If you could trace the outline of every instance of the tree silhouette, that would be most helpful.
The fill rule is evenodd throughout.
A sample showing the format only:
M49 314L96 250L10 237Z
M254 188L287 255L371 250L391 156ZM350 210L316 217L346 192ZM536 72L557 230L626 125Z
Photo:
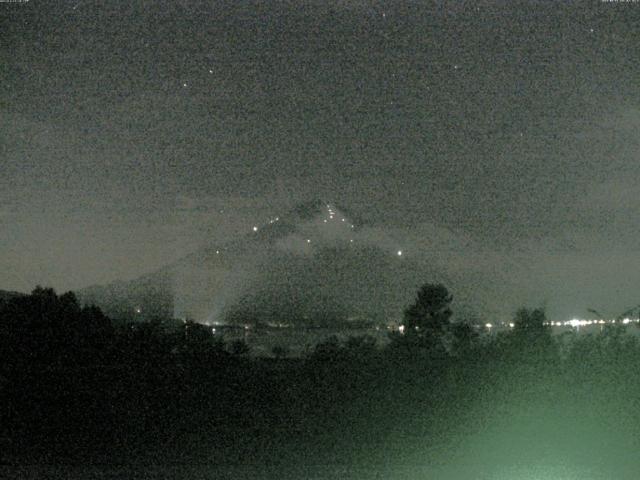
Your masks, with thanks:
M514 317L514 326L505 348L510 349L509 354L519 362L530 365L537 371L543 368L547 368L557 360L560 352L559 345L553 338L550 326L547 321L544 309L540 308L533 309L525 308L519 308Z
M437 284L425 283L418 291L414 303L405 309L403 323L405 335L420 338L426 340L433 340L442 336L449 325L449 321L452 314L450 307L452 296L442 284Z
M37 286L31 294L10 299L0 310L1 336L1 343L9 348L3 348L5 358L13 364L57 364L80 365L89 362L99 362L106 351L113 334L110 320L104 316L99 308L93 306L81 307L74 292L68 292L58 296L54 289Z
M516 313L514 319L514 332L518 334L534 335L541 334L549 331L550 327L546 323L546 315L543 309L539 308L535 309L530 309L522 307Z

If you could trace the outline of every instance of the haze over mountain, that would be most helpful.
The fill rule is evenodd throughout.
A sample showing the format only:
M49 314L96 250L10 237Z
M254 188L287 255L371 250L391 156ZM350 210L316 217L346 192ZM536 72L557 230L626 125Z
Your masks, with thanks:
M211 244L153 273L131 281L92 287L78 291L82 302L97 304L112 316L131 319L158 316L193 319L205 323L256 322L325 325L361 320L381 322L398 320L420 284L428 281L445 283L454 293L457 312L462 316L494 315L499 312L495 279L501 277L494 267L491 273L493 283L486 278L486 269L459 264L454 257L456 246L469 241L449 231L432 227L429 232L382 229L359 224L343 209L320 199L299 205L287 214L270 218L263 224L254 226L244 235L221 244Z

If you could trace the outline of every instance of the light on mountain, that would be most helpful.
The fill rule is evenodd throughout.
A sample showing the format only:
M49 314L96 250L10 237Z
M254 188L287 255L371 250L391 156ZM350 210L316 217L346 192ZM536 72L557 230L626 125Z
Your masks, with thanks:
M256 232L258 231L258 227L257 226L253 226L253 231Z
M402 250L398 250L397 253L398 256L402 256L403 254Z

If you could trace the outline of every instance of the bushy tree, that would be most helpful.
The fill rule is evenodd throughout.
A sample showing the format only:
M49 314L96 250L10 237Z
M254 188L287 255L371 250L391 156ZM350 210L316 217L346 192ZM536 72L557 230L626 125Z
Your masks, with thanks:
M520 308L516 313L513 320L514 326L512 332L505 338L506 342L502 346L503 352L508 354L512 359L516 359L519 364L528 365L537 371L548 368L560 359L560 345L552 336L551 328L547 321L544 309L540 308L531 309L527 308Z
M73 364L91 362L99 362L112 338L113 332L110 320L95 306L81 307L74 293L70 292L58 296L53 289L38 286L28 295L13 298L0 309L0 323L2 327L0 333L0 342L7 347L2 349L7 361L13 363L64 363Z
M546 315L543 308L530 309L523 307L517 311L514 317L514 331L516 334L533 335L540 335L550 332L550 327L547 323Z
M438 336L443 334L449 325L450 318L452 314L450 307L453 297L442 284L437 284L425 283L418 291L414 303L404 310L404 319L403 323L406 334L415 334L419 336Z
M408 356L414 358L418 353L432 357L442 357L446 355L445 338L450 326L452 296L442 284L425 283L418 291L414 302L405 309L401 332L392 332L390 348L402 358Z

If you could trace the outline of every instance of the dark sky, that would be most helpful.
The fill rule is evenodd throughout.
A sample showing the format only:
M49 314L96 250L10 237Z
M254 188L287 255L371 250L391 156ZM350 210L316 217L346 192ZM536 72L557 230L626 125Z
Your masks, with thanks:
M583 315L589 306L615 314L640 302L640 3L586 2L395 2L352 0L302 1L94 1L46 2L31 0L25 3L0 3L0 289L30 290L37 282L62 290L138 276L172 261L211 241L223 241L305 200L320 198L345 206L371 228L405 235L405 255L420 255L421 242L412 240L446 232L458 241L438 244L456 262L455 269L481 268L508 287L519 303L545 304L553 316Z

